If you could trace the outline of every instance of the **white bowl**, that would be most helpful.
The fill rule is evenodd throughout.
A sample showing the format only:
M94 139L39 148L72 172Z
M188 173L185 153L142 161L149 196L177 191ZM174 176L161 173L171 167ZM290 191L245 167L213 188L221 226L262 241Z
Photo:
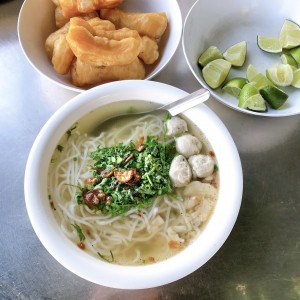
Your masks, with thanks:
M55 72L49 59L46 54L44 46L45 41L49 34L56 30L55 26L54 13L55 6L51 0L25 0L19 15L18 26L18 33L21 46L25 55L33 67L39 72L57 84L68 89L79 92L87 89L77 87L72 84L68 75L60 75ZM161 71L168 63L174 54L180 42L182 31L182 20L180 8L176 0L150 0L127 0L119 7L127 11L154 12L166 12L169 22L168 28L162 37L159 43L160 57L153 65L147 67L146 79L151 79Z
M74 123L84 116L96 111L97 118L90 118L89 129L95 128L106 118L126 112L132 103L137 100L146 103L152 102L156 106L168 103L188 94L175 87L152 81L121 81L96 87L80 94L60 108L47 122L38 135L31 150L26 167L25 178L25 198L27 210L33 227L41 242L53 257L69 270L81 277L92 282L109 287L127 289L138 289L155 287L175 281L193 272L207 262L218 250L226 240L234 225L239 211L242 197L243 175L239 155L235 145L229 133L222 122L206 105L200 104L182 114L195 124L207 137L216 155L219 171L219 193L215 208L201 235L190 245L178 254L164 261L148 265L136 266L126 266L114 265L95 258L81 250L64 235L56 221L49 203L47 185L48 169L53 152L61 138ZM127 105L117 105L122 101Z
M279 117L300 114L300 89L289 87L285 89L289 96L288 100L281 108L277 110L269 108L268 112L264 113L253 112L245 109L238 108L237 104L239 100L228 94L222 92L220 88L214 90L208 87L203 78L197 62L199 55L210 46L217 46L223 53L229 47L236 43L246 40L247 44L247 56L245 64L242 68L232 68L227 79L239 76L240 77L246 77L246 69L249 64L254 65L261 73L265 74L265 70L277 63L281 63L280 55L267 53L259 49L257 45L257 35L275 37L279 37L280 30L285 19L290 19L300 24L300 17L298 0L289 0L285 1L277 0L272 1L248 0L237 0L217 1L219 0L204 1L198 0L190 10L184 22L183 37L182 41L185 58L192 72L201 85L207 87L215 98L227 106L244 113L255 115L271 117Z

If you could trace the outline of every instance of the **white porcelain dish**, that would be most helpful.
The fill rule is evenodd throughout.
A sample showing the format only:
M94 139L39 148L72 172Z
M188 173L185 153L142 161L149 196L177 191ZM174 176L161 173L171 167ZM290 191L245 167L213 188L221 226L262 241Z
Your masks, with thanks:
M83 117L93 112L96 118L90 118L88 126L90 130L97 128L104 119L126 112L129 106L135 101L147 103L151 102L156 106L168 103L186 95L184 91L174 87L153 81L121 81L96 87L80 94L60 108L49 120L44 126L38 135L30 152L26 168L24 185L26 206L31 223L39 239L52 256L67 269L81 277L92 282L109 287L127 289L139 289L160 286L172 282L190 274L208 261L219 249L225 241L232 230L238 214L242 198L243 180L242 170L238 152L230 134L218 117L206 106L202 103L182 114L195 124L206 136L214 150L218 163L220 186L218 199L214 210L203 232L193 243L178 254L164 261L148 265L134 266L121 266L111 264L91 256L80 249L63 234L55 219L49 203L47 185L48 169L53 152L61 138L74 123Z
M54 13L55 6L51 0L25 0L21 9L18 22L18 32L20 44L27 59L36 70L57 84L63 87L74 91L81 92L87 88L78 88L72 84L68 75L60 75L55 72L50 61L47 56L44 47L45 40L50 34L56 30L55 26ZM169 22L168 28L159 42L160 54L159 60L152 65L147 66L146 79L151 79L161 71L168 63L174 54L180 42L182 31L182 20L180 8L176 0L150 0L127 0L119 7L127 11L148 12L166 12Z
M300 89L289 87L285 89L289 96L288 100L281 108L277 110L269 108L268 112L260 113L238 108L237 103L237 99L230 95L222 92L220 88L213 90L208 87L203 78L197 63L199 55L210 46L217 46L223 53L229 47L239 42L243 41L247 41L247 57L244 66L240 68L232 68L227 79L239 76L240 77L245 77L247 67L250 63L255 66L258 70L264 74L266 69L277 63L281 63L280 54L273 54L267 53L259 49L257 45L257 35L275 37L279 37L280 30L285 19L290 19L300 24L300 17L299 4L298 0L288 0L284 1L278 0L271 1L249 0L232 0L222 1L214 0L208 1L198 0L190 10L184 22L183 37L182 41L185 58L192 72L201 85L210 89L212 96L227 106L241 112L259 116L274 117L279 117L300 114Z

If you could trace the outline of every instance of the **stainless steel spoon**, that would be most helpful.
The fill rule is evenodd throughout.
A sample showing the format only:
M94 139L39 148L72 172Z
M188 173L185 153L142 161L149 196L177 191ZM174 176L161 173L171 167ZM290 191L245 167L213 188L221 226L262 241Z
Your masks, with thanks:
M144 116L142 115L163 111L168 111L172 117L191 108L209 99L211 93L206 89L202 88L184 97L174 101L166 105L158 107L158 108L145 111L141 112L132 112L114 116L102 122L100 126L102 130L108 126L116 121L120 121L120 117L123 119L132 116ZM98 126L95 130L95 133L99 131Z
M206 89L202 89L198 90L188 95L183 98L176 100L175 101L168 104L160 107L154 110L148 112L148 113L160 110L165 110L169 112L171 116L174 116L191 108L209 99L210 96L210 92Z
M168 111L172 117L191 108L209 99L210 95L210 94L209 90L202 88L180 99L174 101L166 105L156 108L156 109L138 113L132 113L136 115L139 114L143 114L150 113L162 110Z

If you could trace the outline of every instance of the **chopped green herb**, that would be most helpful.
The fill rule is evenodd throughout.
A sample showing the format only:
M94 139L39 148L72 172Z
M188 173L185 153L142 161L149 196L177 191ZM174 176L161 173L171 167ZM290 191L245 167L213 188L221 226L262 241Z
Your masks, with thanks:
M218 172L219 169L217 165L215 163L213 172Z
M57 145L57 149L60 153L61 152L64 150L64 147L61 145Z
M129 113L135 113L136 111L136 109L132 106L131 106L127 109L127 113L131 114Z
M48 198L50 201L51 199L51 195L49 193Z
M77 161L78 158L77 157L73 157L73 161Z
M101 259L102 259L110 263L114 262L114 257L112 252L110 249L111 259L110 260L108 259L100 253L98 251L97 253Z
M149 136L143 144L144 147L142 151L137 150L133 141L127 145L120 144L112 147L99 147L94 151L90 153L90 157L96 162L91 167L93 171L93 176L99 180L95 186L84 186L76 196L78 204L88 204L84 197L89 191L92 198L91 192L100 191L109 197L109 201L99 201L99 203L92 205L94 209L101 210L104 214L121 215L133 208L140 209L151 204L154 197L165 194L171 195L173 190L171 181L169 177L169 171L172 160L176 153L175 142L164 144L160 143L155 139ZM128 175L135 174L129 181L125 181ZM110 177L105 175L110 173Z
M53 163L55 163L57 159L56 158L52 158L50 162Z
M164 122L167 122L170 118L171 120L171 115L169 113L165 113L164 118Z
M68 129L66 133L68 137L69 138L72 134L73 131L77 128L78 124L78 122L76 122L72 127Z
M78 234L80 241L84 241L85 240L85 236L82 231L82 230L78 224L74 223L75 224L71 224L76 230Z

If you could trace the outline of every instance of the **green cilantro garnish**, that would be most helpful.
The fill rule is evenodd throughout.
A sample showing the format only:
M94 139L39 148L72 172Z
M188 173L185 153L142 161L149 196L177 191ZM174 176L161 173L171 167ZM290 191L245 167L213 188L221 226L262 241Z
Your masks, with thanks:
M175 143L173 142L166 144L159 143L155 138L149 137L143 144L143 150L137 150L136 145L132 142L127 145L120 144L112 147L99 147L94 151L90 153L90 157L95 161L91 167L93 171L93 178L97 178L98 182L93 186L85 186L76 196L78 204L87 204L84 197L89 193L89 197L93 197L92 192L96 198L96 194L95 189L102 192L109 198L92 205L94 209L101 210L104 214L121 215L133 208L140 209L151 204L154 198L160 195L167 194L171 195L173 190L169 174L170 165L175 154L176 154ZM125 173L129 170L133 170L137 174L134 180L127 182L123 182L117 177L116 173ZM111 173L111 176L104 176L103 172L106 174Z
M82 230L78 224L74 223L75 224L71 224L76 230L78 234L80 241L84 241L85 240L85 236L82 231Z
M72 134L73 131L77 128L78 124L77 121L72 127L68 129L66 133L68 137L68 140Z
M110 260L108 259L100 253L98 251L97 253L101 259L102 259L110 263L114 262L114 257L112 252L110 249L111 259Z
M57 149L60 153L61 152L64 150L64 147L61 145L57 145Z
M170 113L165 113L164 116L164 122L167 122L170 118L171 120L171 116Z

